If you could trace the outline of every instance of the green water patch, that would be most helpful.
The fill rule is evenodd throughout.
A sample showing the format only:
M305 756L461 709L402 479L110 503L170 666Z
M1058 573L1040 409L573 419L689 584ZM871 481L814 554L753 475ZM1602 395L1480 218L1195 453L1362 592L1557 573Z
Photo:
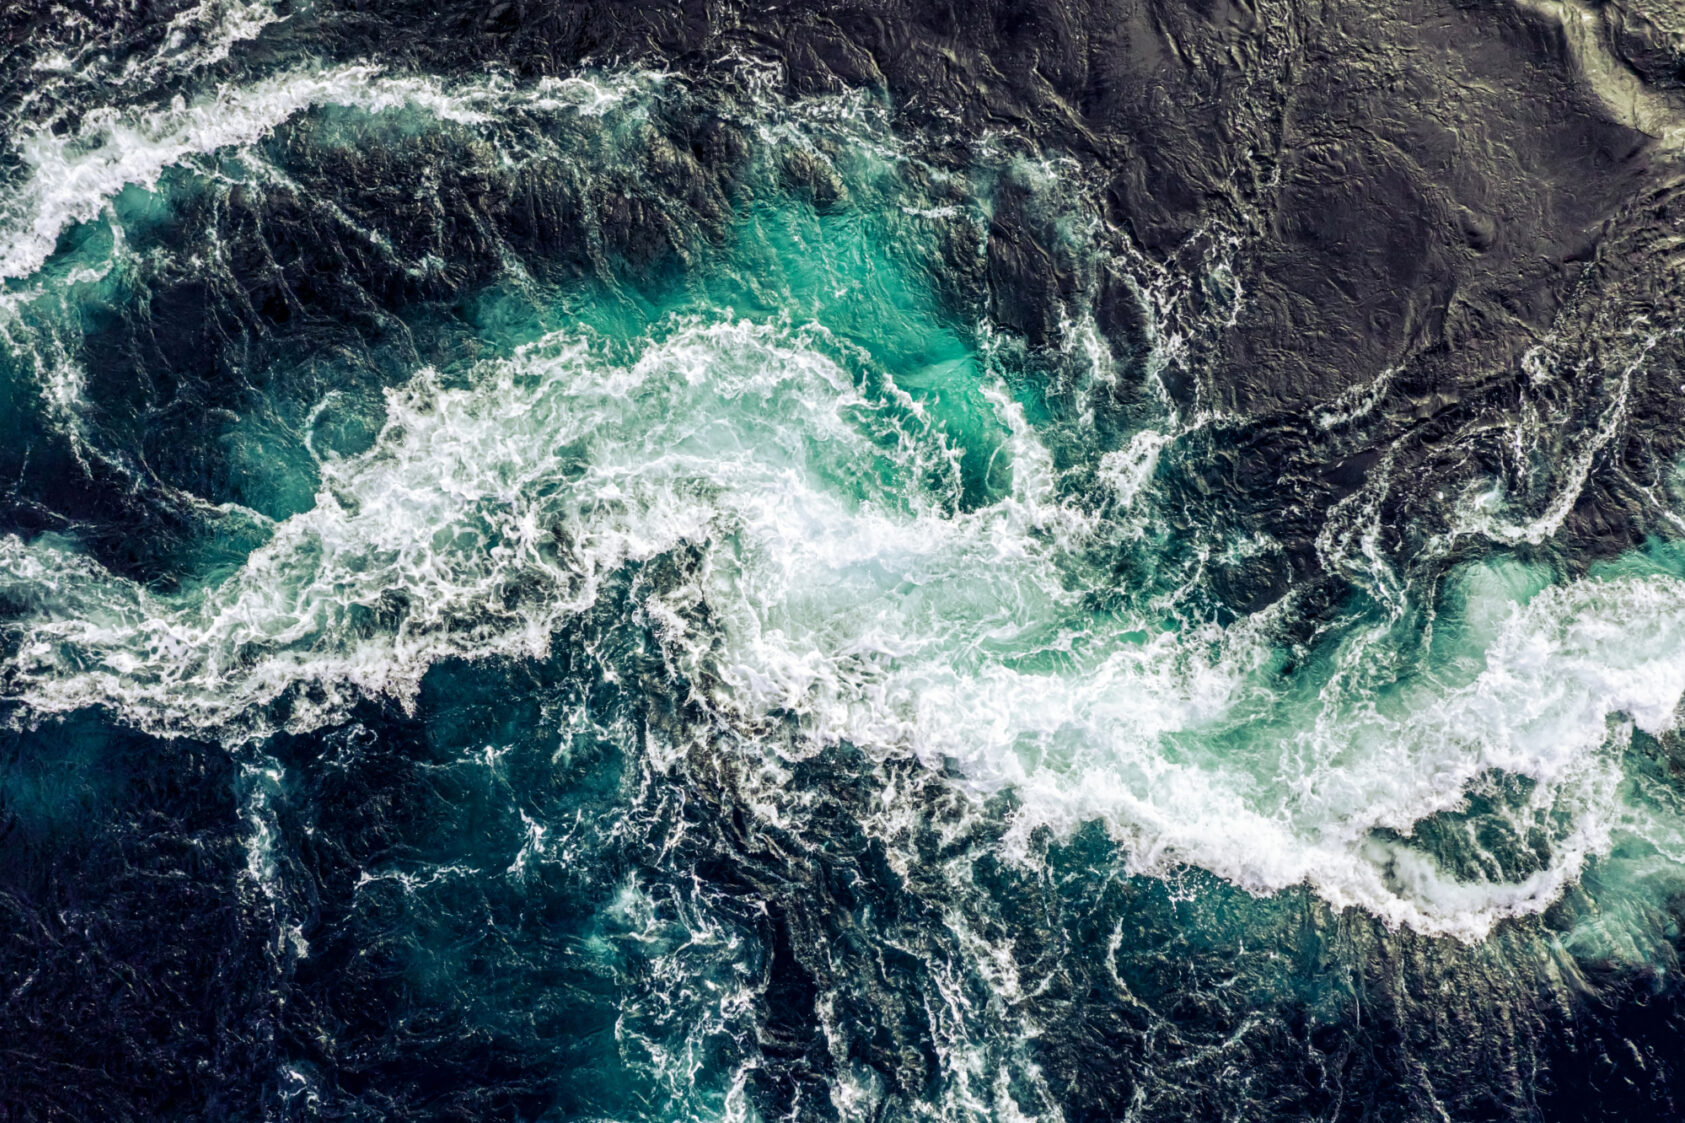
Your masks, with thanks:
M524 91L495 83L449 94L418 83L331 72L291 88L270 82L229 106L228 145L199 153L184 121L211 138L223 135L178 106L154 121L106 125L109 158L95 144L74 159L136 163L138 180L115 192L100 217L66 226L57 249L32 278L68 375L16 370L6 380L21 402L31 380L46 406L45 427L65 430L126 472L155 477L185 503L233 504L275 521L305 512L316 501L322 459L366 452L386 418L381 392L429 365L449 384L559 332L591 339L608 362L628 363L697 323L742 321L806 332L810 345L848 370L862 398L858 425L876 429L880 450L867 468L879 491L898 491L908 470L945 505L972 511L1008 494L1014 464L1006 427L986 391L1003 373L972 337L979 292L956 304L949 274L978 277L981 213L963 178L916 165L883 138L881 120L856 110L773 127L742 126L727 195L649 119L686 113L645 90L582 116L573 86ZM579 256L574 273L555 273L518 221L473 198L546 191L562 257ZM909 469L904 441L912 429L936 432L947 451ZM662 243L638 252L615 208L628 203ZM393 224L397 195L433 200L419 227ZM204 541L167 552L175 569L191 572L196 549L223 558L226 545ZM21 335L18 361L40 365L38 332ZM436 183L415 160L428 151L442 173ZM261 113L280 118L264 132Z
M1004 429L982 390L992 375L969 337L969 328L928 284L928 270L946 267L942 223L968 223L966 217L927 219L905 213L912 191L898 180L894 164L873 162L850 179L848 203L822 206L776 181L764 185L734 220L721 243L652 279L620 278L547 295L503 282L467 300L464 312L494 353L506 355L553 332L581 333L602 341L607 356L635 359L637 351L663 343L676 325L737 320L809 330L812 345L848 368L874 410L887 400L946 435L954 447L961 508L973 508L1000 498L1012 466Z

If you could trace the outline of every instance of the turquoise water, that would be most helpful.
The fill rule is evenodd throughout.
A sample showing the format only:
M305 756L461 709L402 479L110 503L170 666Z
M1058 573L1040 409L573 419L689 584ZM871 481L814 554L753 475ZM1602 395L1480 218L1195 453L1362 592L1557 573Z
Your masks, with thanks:
M1112 246L1064 164L984 151L969 170L936 167L895 135L874 99L707 98L650 74L451 84L344 66L277 74L161 108L90 115L69 135L32 134L2 207L4 467L43 509L66 487L119 496L0 535L6 713L13 739L3 797L27 836L55 846L126 808L146 755L210 751L241 856L228 868L277 980L262 1015L283 1026L261 1081L273 1116L425 1082L368 1043L412 1034L441 1085L496 1087L521 1118L1054 1118L1073 1099L1084 1046L1059 1028L1090 987L1107 1012L1106 1050L1134 1058L1113 1104L1165 1119L1250 1101L1235 1051L1298 1056L1294 1042L1350 1023L1389 955L1416 956L1413 978L1458 989L1468 1017L1538 1018L1575 971L1670 969L1685 834L1674 773L1685 666L1685 561L1668 541L1588 568L1537 546L1539 517L1486 486L1446 499L1449 529L1416 566L1386 554L1366 491L1330 513L1318 560L1349 583L1319 615L1307 586L1248 614L1213 593L1214 574L1278 556L1269 535L1193 502L1185 482L1231 423L1164 389L1211 291L1238 300L1217 257L1193 286ZM989 225L1009 197L1054 239L1077 279L1057 346L1038 350L990 319L984 289ZM1133 269L1150 336L1146 357L1113 354L1084 304L1103 268ZM729 122L731 176L700 175L709 119ZM337 271L294 272L286 256L333 231ZM495 195L516 237L451 206ZM1422 1078L1448 1103L1460 1094L1450 1068ZM413 195L432 202L393 220L378 204Z

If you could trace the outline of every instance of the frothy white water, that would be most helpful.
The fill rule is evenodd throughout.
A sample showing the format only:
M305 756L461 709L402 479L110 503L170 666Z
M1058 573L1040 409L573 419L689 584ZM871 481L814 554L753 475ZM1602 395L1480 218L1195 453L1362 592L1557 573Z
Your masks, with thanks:
M999 383L980 367L955 368L948 377L976 379L999 439L1012 484L995 502L967 511L958 503L960 445L890 378L853 371L824 332L739 323L679 324L622 364L578 336L555 335L450 386L430 370L389 394L387 424L367 454L323 461L316 506L283 522L237 573L166 597L109 576L62 541L0 539L0 596L23 609L5 691L38 715L103 704L151 730L263 734L265 706L287 696L295 728L331 720L362 692L409 699L429 666L445 656L543 655L559 627L597 603L616 576L663 557L673 563L641 583L635 625L651 630L674 676L722 723L746 732L794 721L797 754L846 740L875 754L955 767L976 792L1017 791L1016 839L1098 818L1127 846L1137 870L1163 874L1190 862L1260 893L1307 882L1329 900L1427 931L1478 939L1500 918L1544 909L1634 814L1620 802L1621 753L1633 725L1655 734L1671 728L1685 683L1685 581L1591 578L1525 598L1474 570L1443 645L1418 665L1398 666L1384 625L1352 629L1325 668L1279 676L1267 620L1178 628L1153 610L1096 612L1085 594L1114 577L1084 559L1139 534L1126 509L1141 503L1155 436L1122 453L1107 489L1065 488L1051 456ZM1492 776L1525 778L1531 792L1504 814L1546 842L1535 870L1460 877L1408 838L1426 819L1458 811Z
M184 77L227 60L238 44L255 39L268 27L298 13L310 0L285 5L276 0L201 0L197 5L179 11L162 29L162 39L138 50L127 38L135 33L120 20L111 22L63 7L57 10L61 48L38 54L29 66L35 81L14 104L9 122L26 119L42 101L77 100L74 96L65 99L67 85L80 93L104 89L108 92L127 91L173 77Z
M267 27L284 19L275 0L202 0L196 7L183 11L170 22L167 38L160 52L152 58L132 61L125 69L124 78L130 80L142 74L154 77L160 69L183 73L214 65L226 59L236 44L254 39Z
M1488 570L1470 570L1430 652L1410 657L1408 592L1372 547L1377 505L1363 492L1332 513L1320 547L1389 607L1389 620L1351 625L1327 660L1283 676L1268 614L1222 629L1140 596L1103 609L1092 598L1118 581L1112 560L1145 547L1157 512L1153 477L1181 429L1166 422L1066 473L986 360L942 361L897 381L821 329L695 319L668 325L630 360L580 334L559 334L451 379L429 369L387 395L384 428L365 454L316 453L321 486L311 509L279 522L239 569L165 595L111 576L62 538L0 538L0 598L15 610L2 688L32 718L100 705L149 730L238 738L332 722L362 695L412 700L427 669L448 657L544 656L558 633L647 565L628 627L647 630L693 701L747 740L803 755L840 742L957 771L971 791L1018 795L1009 849L1027 861L1036 829L1103 821L1142 872L1165 875L1192 863L1259 893L1307 883L1326 898L1425 931L1478 939L1500 918L1541 911L1624 831L1677 841L1680 826L1625 805L1621 754L1634 726L1656 735L1673 727L1685 682L1685 585L1670 578L1588 579L1525 598ZM0 276L36 272L68 225L95 217L126 184L154 185L166 167L253 143L306 109L333 104L375 114L406 108L461 126L506 125L512 112L604 114L648 75L614 86L575 80L517 88L496 78L451 88L355 66L274 78L152 111L94 110L70 136L41 131L23 141L29 176L0 206ZM1413 838L1508 783L1487 813L1540 855L1516 869L1478 846L1456 870ZM1515 530L1492 515L1455 533L1531 542L1552 531L1621 417L1630 369L1622 374L1545 516ZM51 415L74 434L80 387L73 364L39 372ZM1337 427L1377 407L1385 377L1323 419ZM969 507L962 466L987 464L989 501ZM1115 375L1092 332L1088 380L1101 389ZM754 738L781 723L798 736Z
M60 235L73 224L95 220L114 196L130 185L153 189L164 171L196 156L249 146L299 114L320 106L337 106L378 114L412 107L435 120L467 125L487 124L513 105L528 113L564 111L599 115L620 101L633 86L659 81L659 75L635 74L618 83L597 83L582 78L552 79L524 87L498 78L448 86L437 79L390 75L372 65L347 65L314 72L283 73L245 85L226 85L158 109L102 107L86 111L76 129L61 135L42 125L19 140L18 153L29 172L16 188L0 196L0 279L29 276L48 260Z
M1015 514L999 510L983 544L912 531L892 542L872 531L850 539L872 543L867 557L831 556L791 571L799 552L778 550L777 582L751 591L744 606L763 605L721 671L735 701L751 711L796 711L815 740L846 740L885 753L912 752L933 767L952 762L985 793L1011 787L1022 802L1014 835L1024 842L1043 824L1063 831L1097 818L1127 844L1136 870L1163 876L1190 862L1261 893L1307 882L1335 905L1359 905L1392 922L1476 940L1500 918L1542 911L1609 841L1624 813L1617 793L1629 720L1653 735L1671 728L1685 682L1685 584L1671 579L1588 582L1549 591L1509 614L1475 657L1484 665L1472 683L1453 686L1432 673L1409 687L1365 682L1360 666L1384 636L1354 636L1315 698L1286 698L1262 671L1271 654L1258 625L1124 638L1121 625L1072 618L1049 553ZM1517 833L1559 816L1546 867L1519 880L1461 881L1405 839L1423 819L1464 808L1470 791L1493 772L1535 781ZM813 594L870 567L913 584L941 610L911 614L881 595L847 608L813 602Z
M847 472L850 458L867 459L876 450L840 418L861 403L834 362L745 324L683 330L628 368L601 363L581 340L557 340L481 371L483 382L447 390L430 370L388 396L386 426L368 454L321 464L323 486L314 509L284 521L233 578L165 598L111 577L56 538L0 540L5 594L37 611L12 672L35 708L51 712L109 702L149 728L218 729L303 682L320 688L325 698L293 719L307 725L336 714L347 689L407 697L429 664L448 655L543 652L557 624L592 604L605 573L720 534L716 520L760 507L792 479L808 442ZM784 447L770 439L758 459L732 460L745 433L716 416L741 398L774 399L803 414ZM721 487L739 502L722 510Z
M1642 314L1617 331L1598 320L1598 344L1620 346L1626 357L1613 360L1580 342L1580 354L1553 338L1529 350L1521 364L1528 378L1505 452L1511 463L1509 474L1515 481L1530 482L1541 464L1548 465L1548 492L1537 515L1526 513L1527 503L1516 503L1502 479L1468 488L1456 504L1447 541L1472 535L1508 545L1544 543L1558 532L1591 479L1594 462L1610 448L1626 422L1634 379L1645 370L1656 344L1685 328L1659 329Z

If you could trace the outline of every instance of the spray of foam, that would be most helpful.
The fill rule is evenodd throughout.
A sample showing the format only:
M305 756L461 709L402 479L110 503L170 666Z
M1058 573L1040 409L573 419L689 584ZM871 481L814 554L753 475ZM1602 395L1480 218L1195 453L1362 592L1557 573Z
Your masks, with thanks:
M1498 919L1545 908L1617 829L1624 731L1669 729L1685 683L1685 583L1669 579L1582 580L1517 603L1475 591L1460 649L1415 677L1375 673L1386 627L1353 631L1314 691L1289 694L1274 678L1266 622L1175 629L1145 613L1096 613L1083 594L1111 573L1084 560L1110 536L1135 534L1118 514L1140 500L1134 465L1156 441L1143 440L1106 489L1068 490L1032 428L992 375L976 373L1012 460L1011 491L982 509L959 508L955 443L890 381L869 384L832 358L838 351L821 331L701 321L682 324L621 365L581 338L555 335L448 387L431 371L389 394L386 428L366 454L325 460L315 508L284 521L234 576L165 596L113 578L55 539L0 539L0 596L23 609L5 689L37 715L101 704L152 730L263 734L265 707L285 697L292 726L330 721L360 692L411 698L425 669L441 657L544 653L558 627L593 604L616 573L663 556L691 559L646 593L639 609L677 676L720 721L749 730L794 717L800 753L838 742L958 768L974 790L1019 792L1017 836L1099 818L1149 873L1192 862L1260 893L1307 881L1326 897L1426 931L1478 938ZM1427 817L1458 811L1483 775L1525 776L1534 792L1517 814L1556 821L1547 866L1518 880L1454 878L1407 837Z
M151 58L131 61L125 68L124 79L131 80L141 75L155 77L160 70L185 73L222 62L237 44L254 39L268 26L285 18L273 0L201 0L200 4L179 14L171 20L166 41L159 53Z
M852 402L840 367L764 328L688 327L628 368L600 363L582 340L551 340L508 363L490 364L473 388L445 389L431 370L388 395L386 424L374 448L362 456L322 462L322 488L313 509L277 525L271 539L229 580L167 597L115 580L53 537L0 542L5 594L40 614L22 641L12 675L38 710L57 711L95 703L118 703L132 719L161 730L216 729L242 710L261 707L301 683L312 683L332 696L312 721L334 714L341 687L408 697L426 666L443 655L543 651L557 623L591 603L605 573L709 537L722 512L708 492L724 484L751 498L779 484L793 466L772 458L739 462L709 440L748 437L711 415L750 392L789 395L805 416L789 435L795 445L833 438L836 470L849 471L847 450L865 461L875 447L839 419ZM603 462L584 459L587 449L603 449ZM734 376L703 377L716 364Z
M245 85L225 85L190 99L179 96L162 109L123 109L107 106L87 111L76 129L61 135L43 126L21 139L17 149L28 173L15 188L0 197L0 279L27 277L49 260L59 235L71 225L96 219L111 198L130 185L152 188L164 170L200 155L249 146L294 116L319 106L340 106L377 114L412 108L438 120L466 126L485 125L513 106L529 113L569 111L599 116L620 101L632 86L659 81L659 75L634 75L618 83L602 84L579 78L553 79L522 88L496 77L449 87L434 79L388 75L372 65L347 65L314 72L282 74Z
M630 568L678 554L690 559L638 606L676 675L721 722L749 730L794 719L800 753L838 742L957 768L976 792L1018 791L1017 846L1038 827L1105 821L1146 873L1196 863L1259 893L1308 882L1327 898L1426 931L1478 938L1498 919L1544 909L1622 827L1620 750L1631 729L1670 729L1685 680L1685 585L1670 579L1585 580L1520 602L1488 596L1461 652L1407 673L1388 661L1399 620L1352 629L1311 690L1277 680L1267 617L1228 627L1178 625L1162 606L1096 611L1087 594L1116 580L1103 559L1142 545L1158 460L1175 436L1148 431L1098 460L1097 489L1071 481L988 365L952 364L934 374L991 415L962 427L999 445L970 451L892 378L852 372L823 330L697 320L671 327L625 364L581 336L556 335L450 383L431 370L388 394L385 428L366 454L322 457L315 506L278 524L236 573L166 595L111 577L60 538L0 538L0 594L15 610L3 690L37 716L100 704L151 730L239 737L330 722L361 694L412 699L427 668L442 658L544 654L555 634ZM94 110L72 136L32 135L22 145L30 176L0 204L0 275L38 270L66 225L93 217L112 194L199 154L251 144L297 113L331 103L378 114L408 106L469 128L524 110L604 113L620 91L576 80L517 90L494 79L458 88L349 67L276 78L150 112ZM1549 861L1520 877L1455 877L1409 837L1423 822L1463 810L1471 790L1495 773L1533 785L1515 823L1549 826ZM967 450L1009 466L1010 488L980 509L962 503L959 466Z

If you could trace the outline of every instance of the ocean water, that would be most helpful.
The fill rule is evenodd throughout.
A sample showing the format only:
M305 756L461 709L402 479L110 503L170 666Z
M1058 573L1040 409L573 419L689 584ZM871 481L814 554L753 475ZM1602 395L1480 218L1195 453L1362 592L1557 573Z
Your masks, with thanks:
M1629 385L1665 324L1631 324L1595 375L1558 388L1577 357L1548 340L1527 356L1536 391L1506 423L1513 461L1430 498L1440 517L1402 547L1383 515L1391 462L1322 519L1311 578L1260 517L1213 490L1246 426L1210 404L1201 346L1245 297L1228 263L1235 232L1211 227L1171 266L1136 256L1102 221L1078 163L1001 139L943 159L894 129L893 105L870 93L799 98L746 62L712 80L609 66L565 78L447 77L309 52L307 12L207 2L135 48L42 54L7 116L0 179L0 791L9 1112L29 1118L773 1120L1635 1118L1674 1110L1684 826L1677 723L1685 679L1685 555L1666 535L1620 558L1576 559L1553 538L1623 419ZM1009 325L987 247L1010 221L1065 278L1042 340ZM1383 406L1389 373L1307 418L1337 443Z

